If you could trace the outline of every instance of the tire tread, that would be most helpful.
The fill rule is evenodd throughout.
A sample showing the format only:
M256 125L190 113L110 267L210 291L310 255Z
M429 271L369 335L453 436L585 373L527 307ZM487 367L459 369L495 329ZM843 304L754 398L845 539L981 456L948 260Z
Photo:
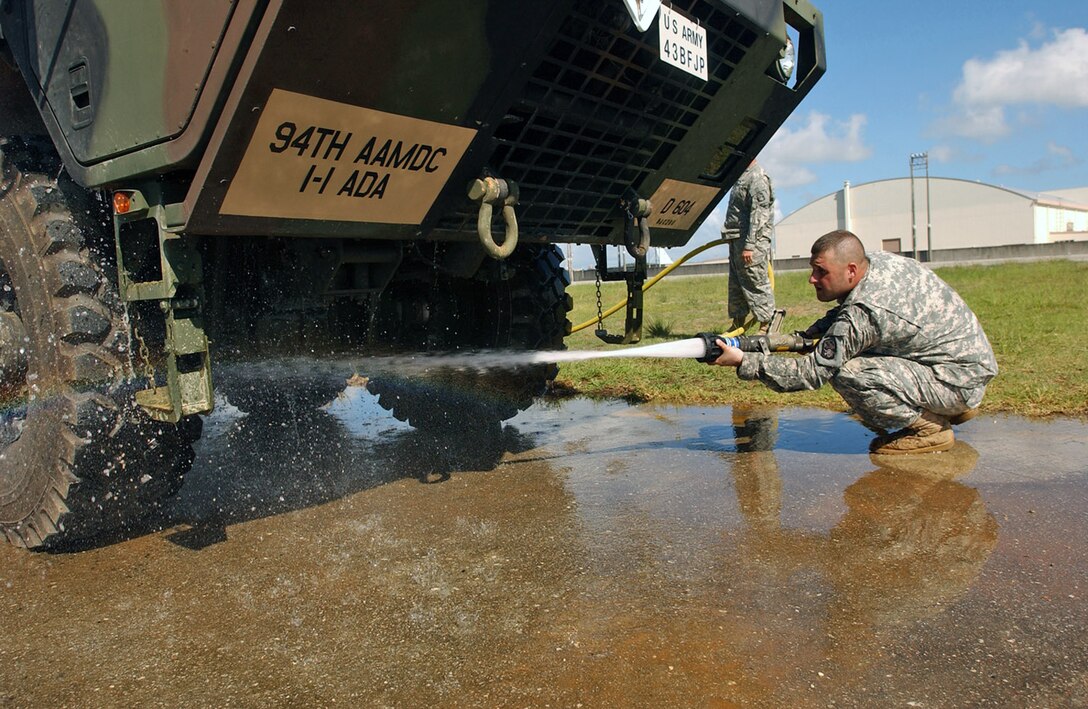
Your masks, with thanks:
M0 518L0 527L8 541L24 547L62 547L117 528L155 509L163 497L176 492L193 459L192 443L199 434L199 426L172 426L151 421L133 402L133 376L127 355L130 346L124 311L114 287L78 222L92 207L85 192L64 177L51 147L12 139L0 140L0 218L21 228L21 234L0 234L0 257L35 259L33 266L42 277L41 293L51 301L46 305L18 303L21 309L31 308L42 332L37 334L42 368L47 366L54 380L46 393L48 401L33 402L26 423L36 420L46 427L60 421L50 438L50 451L30 451L28 446L19 447L20 453L34 458L24 469L34 471L17 508L30 510L20 519ZM113 240L104 233L98 235L105 252Z

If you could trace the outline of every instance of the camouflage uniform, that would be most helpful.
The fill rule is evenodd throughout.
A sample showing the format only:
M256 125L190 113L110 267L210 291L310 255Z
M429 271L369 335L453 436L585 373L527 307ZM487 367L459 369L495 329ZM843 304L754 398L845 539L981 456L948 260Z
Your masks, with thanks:
M886 430L903 428L915 421L924 409L943 416L953 416L980 405L986 385L997 373L996 358L978 320L960 296L932 272L914 260L887 253L871 254L868 272L842 302L808 330L821 336L814 352L797 359L746 352L737 375L746 380L759 379L776 391L816 390L827 381L868 425Z
M739 232L739 236L730 243L728 295L728 315L735 321L745 319L750 311L759 322L768 322L772 319L775 303L768 272L772 245L774 206L773 190L770 178L758 164L753 163L741 176L731 190L723 234ZM742 257L743 250L753 251L752 264L745 264Z

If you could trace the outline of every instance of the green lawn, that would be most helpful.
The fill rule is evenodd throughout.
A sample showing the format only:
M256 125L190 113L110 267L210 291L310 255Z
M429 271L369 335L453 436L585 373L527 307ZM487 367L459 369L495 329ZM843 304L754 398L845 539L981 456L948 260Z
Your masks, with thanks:
M979 317L997 355L1001 373L990 383L982 410L1036 416L1061 415L1088 417L1088 353L1085 342L1088 323L1088 262L1048 261L989 265L940 267L935 271L964 297ZM690 404L756 404L809 405L842 410L845 405L829 386L815 392L776 394L758 383L739 381L732 370L704 365L692 360L633 359L625 360L592 360L561 365L556 391L593 397ZM643 345L688 337L702 331L721 331L727 326L727 277L721 276L668 276L645 293ZM815 300L805 272L790 272L776 275L777 304L788 311L783 331L803 329L826 311L826 306ZM570 318L575 327L597 315L594 283L578 283L568 289L575 302ZM594 336L594 324L566 338L568 349L612 349ZM605 310L626 294L622 283L602 284L602 300ZM611 332L623 332L623 309L604 321Z

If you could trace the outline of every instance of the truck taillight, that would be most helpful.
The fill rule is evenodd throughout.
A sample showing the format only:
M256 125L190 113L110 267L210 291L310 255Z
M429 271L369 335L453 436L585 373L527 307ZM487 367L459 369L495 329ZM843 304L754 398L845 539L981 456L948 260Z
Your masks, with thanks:
M116 214L125 214L129 212L131 208L131 199L129 194L125 192L115 192L113 196L113 207Z

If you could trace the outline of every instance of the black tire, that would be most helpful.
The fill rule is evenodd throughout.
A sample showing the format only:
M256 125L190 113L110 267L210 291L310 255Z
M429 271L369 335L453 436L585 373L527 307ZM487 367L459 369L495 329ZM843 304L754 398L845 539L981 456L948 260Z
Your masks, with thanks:
M485 273L482 280L457 282L449 278L435 290L430 307L434 314L427 326L427 340L438 354L481 348L496 348L518 350L559 350L571 326L566 316L573 304L565 291L570 279L561 267L562 257L558 247L547 245L521 245L506 265L490 264L492 272L508 271L508 279ZM483 434L499 432L502 422L530 406L559 372L556 364L536 364L513 369L481 371L439 370L422 377L373 376L366 387L378 397L378 404L419 430L442 432L468 430Z
M50 146L0 140L0 309L17 316L25 332L25 366L19 376L3 375L6 400L0 410L0 528L10 543L27 547L58 547L118 529L156 509L161 500L177 491L193 459L192 443L199 437L201 421L194 416L177 426L152 421L133 403L127 322L115 286L103 265L112 247L101 204L69 180L56 177L60 172Z

